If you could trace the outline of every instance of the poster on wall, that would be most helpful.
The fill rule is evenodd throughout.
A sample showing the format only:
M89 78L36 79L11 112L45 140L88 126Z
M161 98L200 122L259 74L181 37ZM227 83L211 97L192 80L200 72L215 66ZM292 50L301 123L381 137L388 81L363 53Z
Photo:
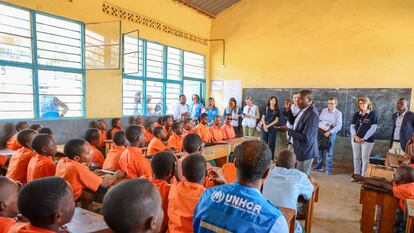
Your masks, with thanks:
M223 104L224 102L226 107L228 103L228 102L231 97L234 97L236 100L239 107L243 105L242 100L242 89L241 80L224 80L223 83Z
M223 91L223 80L212 80L211 83L211 91Z

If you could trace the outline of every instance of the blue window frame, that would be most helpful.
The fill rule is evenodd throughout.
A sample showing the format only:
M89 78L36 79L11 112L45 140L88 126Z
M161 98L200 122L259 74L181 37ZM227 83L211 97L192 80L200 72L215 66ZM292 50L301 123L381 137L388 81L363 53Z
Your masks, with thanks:
M144 39L138 39L137 34L132 32L123 34L123 116L140 115L157 115L172 114L174 105L178 102L179 94L183 93L187 95L187 104L191 103L191 94L198 94L202 99L205 94L205 57L199 54L164 45Z
M84 25L80 22L17 6L6 3L0 3L0 120L21 119L59 119L63 117L85 117L85 71L83 57Z

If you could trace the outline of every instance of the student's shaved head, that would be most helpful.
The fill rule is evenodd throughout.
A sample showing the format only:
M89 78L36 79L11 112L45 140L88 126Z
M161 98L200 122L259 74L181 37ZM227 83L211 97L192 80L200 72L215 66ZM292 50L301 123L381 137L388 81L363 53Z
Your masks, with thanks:
M277 161L276 163L278 167L283 167L288 169L293 168L294 168L296 161L296 159L294 154L292 151L285 149L281 151L277 157Z
M14 187L18 187L18 186L14 181L9 178L4 176L0 176L0 202L3 201L8 198L9 194L3 191L7 188Z
M24 129L20 131L19 131L17 135L17 140L19 144L25 147L30 148L30 145L34 137L38 134L37 131L36 131L32 129Z
M173 129L171 130L176 130L180 127L182 123L178 121L177 121L173 123L171 127Z
M205 176L207 167L205 157L200 154L191 154L184 159L182 163L182 171L183 175L188 181L196 183L202 183Z
M15 128L16 126L16 130L19 131L24 129L29 128L30 124L26 121L19 121L21 122L17 122Z
M54 140L50 135L44 134L38 134L32 141L31 146L34 151L39 154L44 154L43 149L44 147L48 147Z
M43 127L37 130L39 134L47 134L52 136L53 135L53 131L49 128L47 127Z
M175 166L175 162L174 155L170 152L160 152L156 154L152 157L151 163L151 167L155 178L160 179L161 179L170 175Z
M262 178L266 170L270 167L272 155L268 145L261 140L249 140L244 142L236 147L234 153L236 158L235 163L237 170L237 175L238 179L242 179L251 182L256 182Z
M31 124L29 128L37 131L39 129L42 127L40 124L32 124L32 126Z
M161 205L162 200L159 191L154 184L145 179L130 179L111 188L104 198L102 211L105 221L110 228L116 233L156 232L159 232L163 218L163 211Z
M71 139L73 140L69 140L64 146L64 153L68 158L72 159L76 156L80 156L83 151L83 146L88 143L87 142L83 140L79 139Z
M183 148L185 151L186 152L190 154L193 153L197 152L203 144L201 137L198 134L192 133L185 136L183 142Z
M125 132L126 131L119 131L115 132L113 138L112 136L113 141L115 144L115 145L119 146L123 146L126 141Z
M0 176L0 217L15 217L18 213L19 212L17 208L17 198L19 186L15 182L8 178L4 176Z
M163 132L164 128L162 127L155 127L154 131L153 129L153 134L155 137L159 137L162 132Z
M128 127L127 128L125 131L125 135L128 141L131 143L139 141L143 134L141 127L136 125L132 125Z
M98 129L94 128L91 128L87 129L84 136L85 136L85 140L90 143L91 141L99 139L99 135L100 133Z

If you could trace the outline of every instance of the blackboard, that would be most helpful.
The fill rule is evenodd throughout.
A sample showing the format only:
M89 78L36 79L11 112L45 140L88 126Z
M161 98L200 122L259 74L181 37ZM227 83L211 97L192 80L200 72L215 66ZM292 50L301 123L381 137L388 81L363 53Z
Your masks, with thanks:
M376 135L376 139L390 139L392 128L392 113L396 111L395 106L397 101L401 96L409 100L411 99L411 88L363 88L359 89L351 88L332 89L328 88L313 88L312 91L314 95L316 107L318 108L319 112L326 107L327 99L331 96L338 98L338 104L337 108L343 113L343 125L342 130L337 134L340 136L350 136L349 130L353 115L358 111L356 103L358 97L363 96L368 96L373 103L374 109L379 115L379 120L378 129ZM277 96L279 108L283 108L285 99L291 99L293 94L304 89L298 88L243 88L243 99L247 96L252 96L255 104L258 105L262 112L270 96Z

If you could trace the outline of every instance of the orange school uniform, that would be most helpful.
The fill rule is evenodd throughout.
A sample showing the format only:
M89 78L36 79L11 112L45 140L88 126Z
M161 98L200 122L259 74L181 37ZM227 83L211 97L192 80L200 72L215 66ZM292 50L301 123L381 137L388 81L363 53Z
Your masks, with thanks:
M178 152L182 152L183 150L183 141L185 136L182 134L183 135L178 135L174 133L173 133L169 139L168 138L167 147L170 148L176 148L174 149Z
M32 225L29 223L18 223L13 226L8 233L54 233L56 232L52 231L42 228L36 227Z
M56 172L56 166L51 156L47 157L42 155L36 154L36 156L31 159L28 166L27 173L27 182L31 182L33 180L45 177L54 176Z
M20 144L17 140L17 133L15 134L7 140L6 144L6 148L10 150L17 150L21 148L22 148L22 144L21 146Z
M393 192L394 196L401 200L399 202L401 209L405 211L406 201L406 199L414 199L414 183L406 183L408 184L394 185L393 188Z
M234 163L227 163L225 164L224 164L221 170L222 170L222 173L227 183L230 183L235 181L237 176L237 170Z
M119 146L113 145L113 146L109 152L108 152L105 160L103 164L103 169L105 169L113 171L120 170L119 161L122 153L125 151L126 147L124 146Z
M189 130L185 130L184 128L183 133L183 135L187 135L195 132L194 131L193 129Z
M107 140L107 132L104 130L98 129L101 133L101 140L99 145L100 147L104 147L105 145L105 140Z
M215 125L210 128L209 127L210 132L210 136L211 135L213 140L217 142L223 141L224 137L223 131L221 127L219 126L215 126Z
M204 182L203 184L205 188L214 187L214 182L207 179L209 178L205 177ZM186 156L183 157L178 160L178 161L180 169L180 175L183 181L186 181L186 179L183 175L182 171L181 167L182 169L182 163ZM208 162L206 162L206 169L207 171L211 169L212 169L212 167L210 163Z
M0 233L8 233L10 228L16 224L16 220L14 218L2 217L0 215Z
M151 178L150 181L155 185L156 185L160 192L160 193L162 200L162 206L164 213L164 217L163 221L162 226L166 226L168 223L169 218L168 217L168 199L171 187L171 184L167 183L166 181L154 178Z
M231 125L226 125L226 124L222 126L223 135L225 140L234 139L235 137L235 131L233 126Z
M133 178L142 177L148 178L152 177L152 171L151 166L147 159L143 157L142 149L135 147L127 147L127 148L121 155L119 162L120 167L122 171L126 172L126 178Z
M81 195L83 189L87 188L94 192L96 192L103 181L102 179L91 171L89 169L86 165L80 163L74 160L72 160L66 157L60 159L56 168L56 173L55 175L63 178L71 184L75 199L78 199Z
M196 183L185 181L181 181L183 182L174 183L171 188L168 200L169 202L168 206L169 228L169 233L189 233L193 232L193 218L194 210L201 196L205 189L202 185Z
M154 135L148 131L145 127L142 127L142 130L144 134L144 139L145 143L149 143L154 137Z
M28 148L22 147L13 154L11 158L6 176L11 179L15 181L19 181L24 184L28 183L27 182L27 170L29 163L32 158L36 156L36 153Z
M201 138L204 143L210 142L211 140L211 135L209 129L207 125L199 124L194 128L194 133L198 134Z
M105 159L101 151L96 148L95 146L91 145L90 144L91 152L93 155L92 161L90 162L96 163L102 166L104 162Z
M166 147L163 142L158 138L154 137L150 142L148 146L148 149L147 154L149 155L153 155L159 152L161 152L167 149L167 145Z
M123 129L116 128L112 128L109 133L111 139L112 137L113 139L114 134L118 131L123 130Z

